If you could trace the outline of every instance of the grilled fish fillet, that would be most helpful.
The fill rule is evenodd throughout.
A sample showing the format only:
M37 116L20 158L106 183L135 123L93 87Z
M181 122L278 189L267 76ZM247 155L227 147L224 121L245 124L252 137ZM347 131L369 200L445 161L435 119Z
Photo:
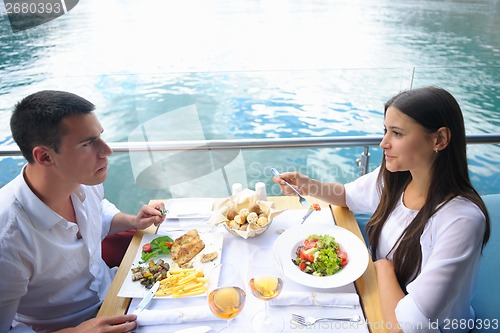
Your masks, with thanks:
M200 252L205 248L205 244L201 239L197 231L193 229L189 231L185 234L177 238L174 242L171 248L171 253L173 261L179 265L183 265L188 262L192 259Z
M217 258L218 255L217 252L210 252L212 253L207 253L202 255L200 261L201 263L205 263L211 261L212 261Z

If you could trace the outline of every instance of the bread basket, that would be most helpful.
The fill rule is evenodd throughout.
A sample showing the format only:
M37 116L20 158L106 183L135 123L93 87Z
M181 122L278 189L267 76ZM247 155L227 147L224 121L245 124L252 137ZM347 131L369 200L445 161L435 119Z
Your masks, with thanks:
M216 208L209 221L210 224L217 225L222 224L228 232L235 236L245 239L255 237L265 232L269 227L275 217L279 215L282 211L274 208L274 203L270 201L260 201L255 191L246 189L238 193L227 198ZM268 221L264 223L264 216ZM240 216L239 220L236 215Z

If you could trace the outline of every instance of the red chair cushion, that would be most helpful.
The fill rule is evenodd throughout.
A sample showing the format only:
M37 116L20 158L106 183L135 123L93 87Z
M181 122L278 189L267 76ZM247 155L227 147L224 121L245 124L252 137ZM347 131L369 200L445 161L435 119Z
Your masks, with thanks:
M134 235L136 230L134 229L132 230L126 231L115 234L109 235L102 241L102 257L103 259L109 267L119 266L125 254L131 240Z

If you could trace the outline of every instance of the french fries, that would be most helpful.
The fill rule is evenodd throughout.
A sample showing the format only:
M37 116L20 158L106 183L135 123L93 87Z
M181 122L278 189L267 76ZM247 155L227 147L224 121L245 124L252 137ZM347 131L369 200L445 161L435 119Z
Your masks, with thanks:
M207 288L206 284L208 280L202 271L193 268L189 269L181 269L175 270L171 269L167 274L166 278L160 281L160 286L158 290L155 294L155 296L172 296L173 298L177 298L187 296L192 296L202 294L206 292Z

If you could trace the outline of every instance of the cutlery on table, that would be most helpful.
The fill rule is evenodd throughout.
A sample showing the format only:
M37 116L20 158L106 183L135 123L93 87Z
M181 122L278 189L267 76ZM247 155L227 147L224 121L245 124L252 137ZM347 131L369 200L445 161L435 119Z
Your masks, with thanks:
M313 325L317 322L332 321L338 321L357 322L361 321L361 319L359 315L348 316L342 317L318 318L307 316L303 316L295 314L292 314L292 319L299 324L305 326L309 326Z
M211 331L211 327L207 326L197 326L199 327L195 327L178 330L173 333L205 333Z
M157 281L147 293L146 295L141 301L132 313L137 315L141 312L142 312L152 299L154 295L159 288L160 284L160 281Z
M172 219L179 218L209 218L211 214L212 213L195 212L191 212L193 213L181 213L175 214L171 217Z

